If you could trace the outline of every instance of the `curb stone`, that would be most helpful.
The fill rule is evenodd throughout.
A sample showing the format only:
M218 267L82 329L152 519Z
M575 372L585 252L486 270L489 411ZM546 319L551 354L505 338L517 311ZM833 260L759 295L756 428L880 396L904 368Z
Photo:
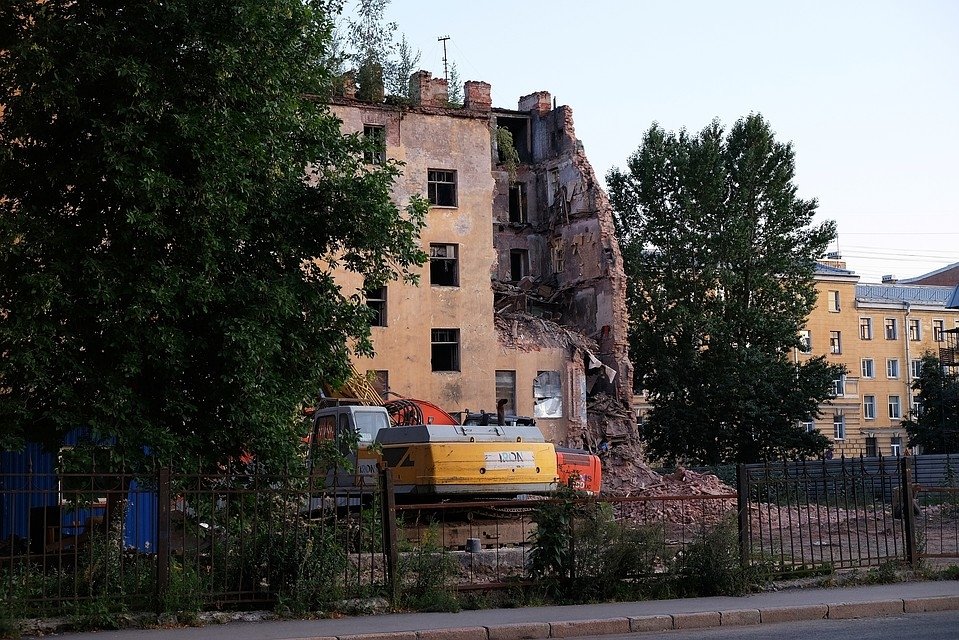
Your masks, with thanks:
M827 619L829 607L825 604L773 607L760 609L760 619L763 624L771 623L790 622L806 620Z
M627 617L618 618L557 622L550 624L550 638L566 638L590 635L602 635L625 634L630 632L630 621Z
M761 624L761 614L759 609L742 609L740 610L729 610L720 612L720 626L744 626Z
M486 627L488 634L488 640L538 640L549 638L550 630L550 623L519 623L499 625Z
M720 626L721 622L721 615L718 611L712 612L679 613L672 616L674 629L699 629Z
M903 599L904 613L915 613L954 610L959 610L959 596L933 596L931 597Z
M629 617L631 632L652 632L673 630L673 618L669 615L648 615L648 616Z
M899 614L903 614L903 603L902 599L892 600L857 603L844 603L830 604L828 615L829 619L848 619L868 617L880 617Z

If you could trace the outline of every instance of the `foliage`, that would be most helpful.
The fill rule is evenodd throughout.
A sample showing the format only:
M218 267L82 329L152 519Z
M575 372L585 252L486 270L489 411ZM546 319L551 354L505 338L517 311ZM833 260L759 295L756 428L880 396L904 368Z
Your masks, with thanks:
M454 612L459 611L460 606L451 583L458 572L458 565L455 559L448 551L437 544L438 532L435 528L429 528L419 546L400 555L397 571L398 591L397 603L401 608L418 611L443 611Z
M665 534L661 527L640 527L616 521L610 505L583 499L570 489L557 491L556 499L537 506L533 518L537 530L531 535L532 545L527 564L527 572L530 578L540 583L548 596L567 601L605 600L646 595L651 585L636 579L653 575L656 565L666 557Z
M0 373L7 391L0 398L0 446L15 447L28 435L58 446L65 432L86 424L96 439L111 438L120 456L129 461L148 452L181 463L200 455L211 464L252 451L271 461L293 456L301 429L297 408L326 382L336 384L349 374L349 352L370 353L369 312L361 297L341 290L331 274L336 267L365 275L367 283L416 278L412 270L426 260L417 240L427 207L421 198L400 211L389 196L399 165L364 165L362 135L341 136L339 122L324 105L307 97L330 86L330 72L316 62L328 48L335 0L245 0L125 5L56 0L2 3L0 11L0 102L4 109L0 131Z
M922 408L918 415L910 414L909 418L901 422L909 436L909 446L919 446L924 454L959 453L959 374L947 372L937 357L927 353L922 359L920 376L912 384Z
M396 46L396 58L387 61L385 81L387 94L411 99L410 82L410 77L418 68L421 58L420 50L414 50L408 42L405 35L401 35L401 39Z
M460 108L464 105L463 87L455 60L449 64L448 91L447 106L454 108Z
M503 127L497 127L496 132L496 143L500 158L503 165L507 172L510 184L515 183L520 159L512 134L509 130Z
M642 431L652 456L695 464L738 462L821 454L828 442L820 433L805 434L798 422L819 414L819 405L830 396L832 380L843 371L820 356L796 363L792 351L800 346L798 334L815 303L814 272L816 261L836 234L833 221L811 226L817 202L798 198L794 182L794 155L791 145L776 141L769 124L758 114L738 120L727 134L717 120L698 134L666 132L655 124L647 131L638 150L629 159L626 171L611 169L607 178L617 231L627 273L630 347L638 386L646 392L652 407Z
M679 597L701 597L723 595L742 595L750 591L753 585L768 576L767 568L762 565L743 567L740 560L736 525L734 521L727 521L705 531L701 539L687 546L684 551L674 558L670 573L673 577L674 591Z
M353 16L347 22L342 57L343 65L352 64L358 71L358 82L360 89L357 94L358 99L375 102L383 101L385 91L389 95L410 99L411 95L409 80L411 74L417 70L421 57L421 52L412 48L405 35L401 35L400 40L395 42L397 23L385 21L385 12L390 0L358 0ZM334 37L334 42L340 41Z

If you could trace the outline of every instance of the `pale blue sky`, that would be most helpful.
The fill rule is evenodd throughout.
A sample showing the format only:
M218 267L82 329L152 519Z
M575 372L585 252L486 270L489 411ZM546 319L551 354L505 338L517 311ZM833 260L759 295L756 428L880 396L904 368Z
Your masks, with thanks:
M819 218L838 221L838 249L865 281L878 281L883 274L912 277L959 260L959 1L931 0L850 2L533 0L519 1L392 0L387 15L422 53L421 68L442 76L442 48L437 36L449 35L448 56L456 62L462 79L490 82L495 106L515 108L518 96L545 89L573 110L577 134L601 180L612 165L622 167L653 120L667 128L700 130L716 116L726 125L754 110L768 118L780 140L793 141L797 159L797 182L802 196L819 198Z

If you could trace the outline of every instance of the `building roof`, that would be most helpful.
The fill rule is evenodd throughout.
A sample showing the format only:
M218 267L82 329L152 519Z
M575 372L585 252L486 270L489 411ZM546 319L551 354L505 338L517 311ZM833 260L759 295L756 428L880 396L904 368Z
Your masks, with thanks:
M955 286L959 285L959 262L957 262L922 275L911 278L901 279L899 283L949 286Z
M856 276L855 272L850 270L821 262L817 262L815 266L815 275L820 276L845 276L849 277Z
M958 283L952 292L949 299L946 304L946 308L951 309L959 309L959 285Z
M906 302L910 303L945 307L953 293L953 288L946 286L908 285L898 284L857 284L856 289L856 301L881 303L886 302Z

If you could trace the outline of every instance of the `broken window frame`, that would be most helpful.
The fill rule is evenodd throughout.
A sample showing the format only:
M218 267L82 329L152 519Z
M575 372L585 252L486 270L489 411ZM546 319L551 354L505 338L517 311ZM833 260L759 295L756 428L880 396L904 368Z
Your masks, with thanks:
M431 206L438 207L448 207L453 208L457 207L457 172L454 170L440 169L429 168L427 172L428 199Z
M517 414L516 393L516 370L495 370L495 397L497 402L501 399L507 399L504 409L507 414Z
M375 150L370 150L364 151L364 162L368 164L374 164L381 165L386 163L386 126L377 124L364 124L363 132L364 138L375 146Z
M387 305L387 288L385 285L380 287L364 287L364 294L366 305L372 310L374 314L370 324L371 327L384 327L388 326Z
M456 328L432 328L431 333L431 371L436 372L460 372L460 330Z
M521 182L517 182L509 186L508 202L508 218L510 223L519 224L526 224L529 222L528 213L527 185Z
M534 417L547 419L554 418L560 418L564 417L563 404L563 390L561 373L557 371L538 371L533 383L534 409Z
M510 281L517 282L530 274L529 252L527 249L515 248L510 250Z
M430 243L429 248L430 286L459 287L458 252L458 245L450 243Z

